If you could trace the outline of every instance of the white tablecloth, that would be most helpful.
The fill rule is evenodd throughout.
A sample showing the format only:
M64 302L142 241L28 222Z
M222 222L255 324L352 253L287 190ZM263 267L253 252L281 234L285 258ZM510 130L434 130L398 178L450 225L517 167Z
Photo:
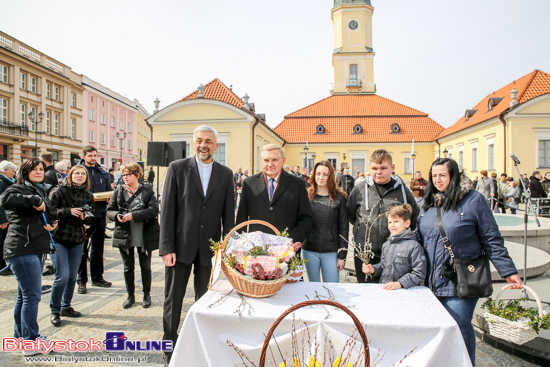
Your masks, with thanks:
M400 366L472 366L457 324L427 288L418 286L407 290L384 290L378 284L342 284L301 282L285 285L275 296L261 299L245 298L252 306L251 315L245 308L241 320L235 312L242 300L235 290L229 297L209 308L207 307L232 289L227 280L221 280L213 286L216 291L210 291L191 307L187 314L174 350L170 366L211 366L215 367L243 365L237 353L227 345L226 340L233 342L257 365L266 334L276 318L291 306L315 297L315 290L321 295L328 295L326 287L333 292L337 301L350 309L366 327L366 333L370 343L371 362L379 354L386 353L378 366L396 366L404 356L416 347L415 351L407 357ZM299 320L306 322L311 330L318 329L321 336L328 332L334 341L351 335L355 327L351 318L345 313L329 306L329 317L325 319L327 312L320 305L295 310L297 328ZM282 349L290 351L290 334L292 327L292 313L281 322L274 334Z

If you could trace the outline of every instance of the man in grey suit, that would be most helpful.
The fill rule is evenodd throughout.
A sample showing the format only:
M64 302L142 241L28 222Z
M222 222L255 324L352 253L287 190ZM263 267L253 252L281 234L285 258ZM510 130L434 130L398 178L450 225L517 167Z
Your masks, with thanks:
M196 152L194 157L178 160L171 163L168 169L163 193L159 252L165 265L165 297L163 315L163 340L172 340L175 346L177 340L183 300L190 274L193 268L195 301L206 293L211 271L211 259L213 255L210 249L209 239L218 241L234 227L233 173L230 169L214 161L212 156L218 148L216 129L203 125L196 128L193 134L193 147ZM165 363L169 362L172 354L166 353Z

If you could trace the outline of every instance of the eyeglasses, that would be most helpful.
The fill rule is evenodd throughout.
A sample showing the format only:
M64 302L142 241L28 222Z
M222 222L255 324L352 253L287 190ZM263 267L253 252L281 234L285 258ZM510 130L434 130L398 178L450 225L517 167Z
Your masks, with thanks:
M129 174L123 174L120 176L124 177L128 177L132 175L132 173L127 173Z
M85 176L88 174L84 172L73 172L72 175L75 176Z

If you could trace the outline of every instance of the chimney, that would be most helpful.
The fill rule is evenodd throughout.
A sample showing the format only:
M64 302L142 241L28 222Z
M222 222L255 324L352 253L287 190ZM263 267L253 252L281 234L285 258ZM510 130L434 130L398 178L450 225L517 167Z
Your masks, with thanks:
M518 101L516 100L518 92L515 88L511 91L510 92L511 98L512 100L510 104L510 107L513 107L518 104Z

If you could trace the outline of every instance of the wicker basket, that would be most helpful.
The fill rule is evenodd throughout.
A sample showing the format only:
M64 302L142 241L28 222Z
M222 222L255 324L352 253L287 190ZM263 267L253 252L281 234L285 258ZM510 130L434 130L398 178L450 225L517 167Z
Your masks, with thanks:
M365 361L364 366L366 367L370 366L370 357L368 340L364 329L358 318L345 306L336 302L328 300L313 300L309 301L305 301L297 304L291 307L284 312L277 318L268 332L265 338L260 357L259 367L265 367L266 357L268 346L275 330L282 320L291 313L300 308L315 305L328 305L339 308L351 317L357 329L359 336L361 337L364 349Z
M489 326L489 332L491 336L508 341L509 342L520 345L532 340L538 336L538 335L530 325L508 320L498 316L486 312L484 316ZM543 314L542 312L543 308L539 297L532 289L525 285L522 286L535 297L539 310L540 317L542 318ZM499 292L496 297L495 304L498 304L500 296L504 290L509 289L510 285L505 285Z
M295 270L292 270L289 274L289 276L286 282L287 283L295 283L299 281L302 277L305 269L303 265L301 267Z
M222 256L221 266L225 276L238 293L253 298L265 298L275 295L283 286L289 276L289 272L280 278L273 280L257 280L243 274L227 265ZM271 228L279 237L280 233L273 225L266 222L257 220L251 220L238 225L229 232L221 246L224 250L229 239L234 232L243 227L250 224L261 224Z

